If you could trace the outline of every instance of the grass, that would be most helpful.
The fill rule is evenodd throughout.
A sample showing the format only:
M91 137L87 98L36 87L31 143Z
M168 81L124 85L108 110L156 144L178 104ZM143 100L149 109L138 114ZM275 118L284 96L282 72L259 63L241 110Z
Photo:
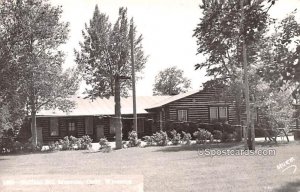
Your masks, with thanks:
M113 176L127 178L140 178L139 182L143 182L144 191L219 191L278 191L300 192L300 143L296 142L274 144L259 142L256 149L276 149L276 156L233 156L201 157L198 153L199 148L224 149L243 149L242 144L216 144L204 146L195 145L187 146L177 146L134 148L124 149L107 153L83 151L63 151L48 153L0 156L0 178L15 178L28 175L34 178L75 178L84 179L89 176L105 178L109 178ZM116 185L111 186L106 188L101 186L83 186L75 185L63 186L65 185L47 187L43 186L26 187L22 186L4 187L0 185L0 191L27 191L58 191L69 191L71 186L72 191L138 191L126 188L116 190ZM294 164L298 166L298 170L293 174L291 169L284 172L276 168L278 164L284 162L291 157L295 158Z

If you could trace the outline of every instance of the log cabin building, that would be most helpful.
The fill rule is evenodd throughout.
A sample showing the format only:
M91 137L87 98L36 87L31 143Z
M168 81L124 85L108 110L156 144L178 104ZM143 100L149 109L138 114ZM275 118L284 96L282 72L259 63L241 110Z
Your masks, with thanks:
M164 130L164 125L166 121L189 122L200 122L205 123L222 122L226 121L232 124L239 124L236 113L236 108L233 102L222 97L220 93L220 89L200 89L202 90L193 91L173 96L147 96L137 97L138 136L140 137L151 134L159 130ZM37 113L37 119L38 141L42 143L46 143L56 141L66 136L71 136L80 137L84 135L88 135L92 138L94 142L98 142L100 138L105 137L110 140L113 140L115 135L114 120L114 98L104 99L97 98L93 100L76 97L77 98L73 98L76 107L68 112L64 112L57 109L53 110L42 110ZM132 97L121 98L122 125L123 139L126 139L129 131L133 130L133 120ZM29 131L31 126L27 126Z

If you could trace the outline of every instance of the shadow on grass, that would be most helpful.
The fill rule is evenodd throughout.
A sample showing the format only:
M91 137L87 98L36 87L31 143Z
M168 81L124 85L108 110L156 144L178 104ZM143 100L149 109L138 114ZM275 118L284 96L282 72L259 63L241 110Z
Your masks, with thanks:
M273 141L257 141L255 142L256 146L261 147L273 147L271 148L284 146L295 145L300 145L300 142L296 141L297 142L277 142L277 143Z
M274 190L276 192L299 192L300 190L300 180L296 180L298 181L290 182L287 183L281 187Z
M18 156L29 155L44 154L49 154L54 153L59 151L44 151L28 152L23 151L21 152L14 152L1 154L0 157L3 156L1 157L10 156Z
M91 150L87 151L82 151L83 154L96 153L103 152L100 150Z
M244 147L243 143L209 143L207 144L199 144L185 145L171 146L167 146L160 148L157 150L154 151L157 152L172 152L189 151L198 151L204 149L225 149L223 148L230 149L244 149Z

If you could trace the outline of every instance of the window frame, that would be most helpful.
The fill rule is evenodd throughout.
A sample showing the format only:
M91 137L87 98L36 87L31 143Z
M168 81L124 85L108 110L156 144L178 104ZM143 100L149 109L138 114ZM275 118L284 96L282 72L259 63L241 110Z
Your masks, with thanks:
M178 109L177 112L177 120L181 122L187 122L188 120L188 109ZM179 115L180 115L180 112L185 112L185 117L187 117L182 119L184 120L181 119ZM184 113L181 113L182 116Z
M77 130L76 121L74 120L68 120L67 123L67 132L68 136L72 136L71 135L75 137L77 137L77 133L78 135ZM70 124L73 124L74 126L75 127L71 126L75 129L70 130ZM75 134L70 134L70 133L74 133Z
M209 118L210 122L217 121L219 121L219 110L218 106L209 106ZM212 118L212 111L210 110L215 109L216 109L216 118Z
M209 122L213 122L218 121L216 122L228 121L229 119L229 106L225 105L211 105L213 106L208 106ZM216 108L217 110L217 118L213 118L212 120L211 114L211 110L212 108ZM225 108L226 110L225 109L226 113L226 117L220 117L220 108Z
M226 106L219 106L218 109L218 115L219 119L224 119L228 120L228 107ZM225 110L226 116L221 117L221 113L220 110L221 112L220 108L224 108Z

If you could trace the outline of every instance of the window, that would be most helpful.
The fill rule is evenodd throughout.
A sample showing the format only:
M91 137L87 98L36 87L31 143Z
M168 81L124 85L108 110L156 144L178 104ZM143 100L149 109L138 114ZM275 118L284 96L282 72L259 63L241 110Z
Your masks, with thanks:
M75 123L73 122L69 122L68 126L68 130L71 131L75 131Z
M50 136L58 136L59 134L59 133L58 118L50 118Z
M144 133L144 118L138 118L137 121L137 129L138 133Z
M210 107L210 120L213 121L217 121L218 119L218 107Z
M220 119L224 119L227 120L227 107L219 107L219 117Z
M68 122L68 131L69 135L76 136L76 127L75 122Z
M222 121L226 121L228 120L228 116L227 107L225 106L212 106L214 107L209 107L210 120L211 122Z
M178 110L178 121L187 121L188 120L187 115L187 110Z

